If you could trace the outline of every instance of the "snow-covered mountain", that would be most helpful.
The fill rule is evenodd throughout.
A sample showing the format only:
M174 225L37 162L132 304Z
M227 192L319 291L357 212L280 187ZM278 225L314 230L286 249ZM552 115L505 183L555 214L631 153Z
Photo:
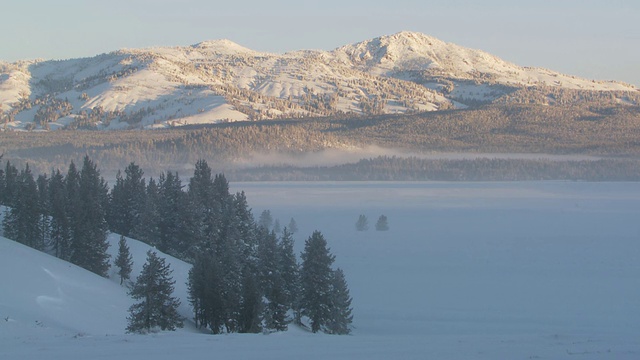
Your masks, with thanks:
M420 33L402 32L341 47L332 51L307 50L276 54L253 51L227 40L206 41L187 47L127 49L88 58L57 61L34 60L0 64L0 100L2 119L5 128L24 129L56 129L62 127L112 129L135 128L164 128L178 125L300 117L319 117L350 113L358 115L428 111L465 107L481 102L490 102L516 90L527 88L567 89L596 92L639 92L634 86L613 82L597 82L538 68L525 68L502 60L485 52L447 43ZM625 101L624 95L614 95Z

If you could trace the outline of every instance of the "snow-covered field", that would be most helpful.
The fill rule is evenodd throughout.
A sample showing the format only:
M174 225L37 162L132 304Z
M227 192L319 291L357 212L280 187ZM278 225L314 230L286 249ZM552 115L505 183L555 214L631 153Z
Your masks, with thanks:
M300 231L295 234L298 251L315 228L322 231L337 259L336 264L344 269L354 301L354 330L351 336L317 335L293 328L287 333L264 335L200 335L189 325L177 332L143 336L124 334L126 310L131 302L115 279L107 280L0 238L0 359L175 359L181 356L262 359L640 359L640 183L527 182L523 183L231 183L233 191L244 190L256 216L267 207L283 226L294 216ZM184 281L188 265L169 258L177 283L177 292L186 304ZM130 244L138 270L143 263L146 246L131 240ZM390 232L376 232L373 226L381 213L389 218ZM370 230L357 233L354 225L360 213L369 218ZM110 238L115 247L117 240L115 235ZM188 306L181 309L187 316Z

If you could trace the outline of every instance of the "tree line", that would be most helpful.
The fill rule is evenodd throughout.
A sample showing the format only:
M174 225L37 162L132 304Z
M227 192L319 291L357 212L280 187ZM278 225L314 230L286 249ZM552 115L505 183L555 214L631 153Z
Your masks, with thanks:
M322 234L316 231L306 240L300 263L294 252L293 229L284 228L280 233L268 222L255 220L243 191L231 194L224 174L213 175L206 161L197 161L193 175L185 186L176 172L162 173L159 178L146 180L140 167L133 162L117 175L113 188L109 189L93 161L86 155L79 170L72 161L65 175L59 170L35 178L28 165L19 170L9 160L0 172L0 204L7 206L3 222L4 236L73 263L106 278L110 265L109 261L107 236L110 231L123 235L116 261L121 282L127 279L131 269L124 236L135 238L193 265L188 277L189 302L193 308L196 326L212 333L282 331L293 321L312 330L335 334L347 334L351 331L352 311L348 287L342 270L333 267L334 258ZM164 278L171 285L161 260L148 254L146 267L151 267L136 280L131 291L132 297L140 296L140 287L153 276ZM144 320L150 327L150 302L132 311L130 331L138 331L148 326L139 327L140 312L147 314ZM162 328L171 330L172 326L154 323ZM160 294L147 294L143 298L149 299ZM297 227L292 219L290 226Z

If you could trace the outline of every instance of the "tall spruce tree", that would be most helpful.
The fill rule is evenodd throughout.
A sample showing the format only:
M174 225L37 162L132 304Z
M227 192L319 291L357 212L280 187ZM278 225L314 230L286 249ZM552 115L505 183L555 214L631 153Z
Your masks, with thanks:
M56 257L60 258L67 261L70 260L71 247L70 246L70 226L68 214L67 190L65 186L65 179L59 170L54 171L49 182L50 227L50 232L49 234L50 242Z
M3 204L10 207L14 204L14 197L16 196L18 183L17 179L19 173L17 168L7 160L4 173L4 179L2 192L2 196Z
M0 205L4 205L5 203L5 198L4 200L5 194L5 182L6 184L5 172L1 167L0 170ZM0 160L1 160L4 154L0 154Z
M8 238L33 248L40 250L44 250L44 245L38 224L39 224L41 216L39 207L37 186L30 169L27 164L25 169L21 170L18 175L13 186L12 204L8 212L3 219L4 236Z
M100 173L95 163L85 156L82 169L79 175L78 203L73 205L75 210L72 214L73 222L71 262L97 274L106 277L110 266L109 261L107 234L108 230L105 215L108 192L104 179L100 177Z
M118 269L118 274L120 278L120 285L129 280L132 269L133 262L131 253L125 238L122 234L119 239L118 254L114 262L114 263Z
M263 228L269 231L272 229L273 223L273 218L271 214L270 210L264 210L260 215L258 222L258 225Z
M181 237L181 214L185 211L181 207L185 194L182 190L182 183L177 173L170 172L161 174L159 181L159 195L158 210L159 220L158 224L159 228L159 238L156 245L161 252L172 254L178 256L183 249L183 245Z
M239 314L239 327L238 331L242 333L257 333L262 331L263 311L264 304L262 300L262 294L254 267L246 263L242 273L242 291L241 304Z
M160 237L160 227L159 222L161 221L159 209L160 197L159 189L155 180L156 179L151 178L148 183L142 205L140 219L138 223L134 225L132 232L132 237L151 245L157 247Z
M288 322L286 315L288 309L287 302L287 293L281 271L281 266L282 262L275 232L272 231L263 235L259 248L259 270L260 282L266 303L263 310L264 326L267 330L286 331Z
M40 174L36 180L37 190L39 220L37 226L40 238L38 242L45 248L50 246L50 225L51 219L49 197L48 195L49 191L49 180L45 174Z
M285 227L278 245L279 249L280 264L279 264L281 276L284 284L285 300L287 307L294 310L296 321L299 322L300 318L299 298L300 292L299 265L294 250L294 240L287 227Z
M298 232L298 227L296 222L294 218L292 217L287 227L292 235Z
M330 318L326 326L327 332L331 334L344 335L351 333L351 325L353 318L351 305L352 301L344 274L342 270L339 268L333 271L332 278L331 303Z
M311 323L311 329L314 333L325 329L331 318L332 294L332 271L331 266L336 258L332 255L327 247L327 243L322 234L318 231L314 231L312 235L306 240L304 251L301 256L302 258L301 277L301 314L308 317Z
M148 332L158 328L161 330L168 330L172 331L183 326L182 320L177 311L180 304L180 300L173 296L174 287L175 281L171 278L172 271L164 258L159 258L155 252L149 250L147 253L147 259L140 274L137 278L129 294L136 300L141 300L130 307L129 312L127 332Z

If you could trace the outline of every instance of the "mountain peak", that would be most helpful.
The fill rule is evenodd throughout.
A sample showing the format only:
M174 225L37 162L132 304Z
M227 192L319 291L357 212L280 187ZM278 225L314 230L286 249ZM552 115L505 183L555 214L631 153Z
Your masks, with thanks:
M192 46L192 47L197 49L206 50L210 52L216 52L224 54L237 54L242 53L253 54L257 52L250 49L242 46L230 40L226 39L216 39L214 40L209 40L198 43Z

